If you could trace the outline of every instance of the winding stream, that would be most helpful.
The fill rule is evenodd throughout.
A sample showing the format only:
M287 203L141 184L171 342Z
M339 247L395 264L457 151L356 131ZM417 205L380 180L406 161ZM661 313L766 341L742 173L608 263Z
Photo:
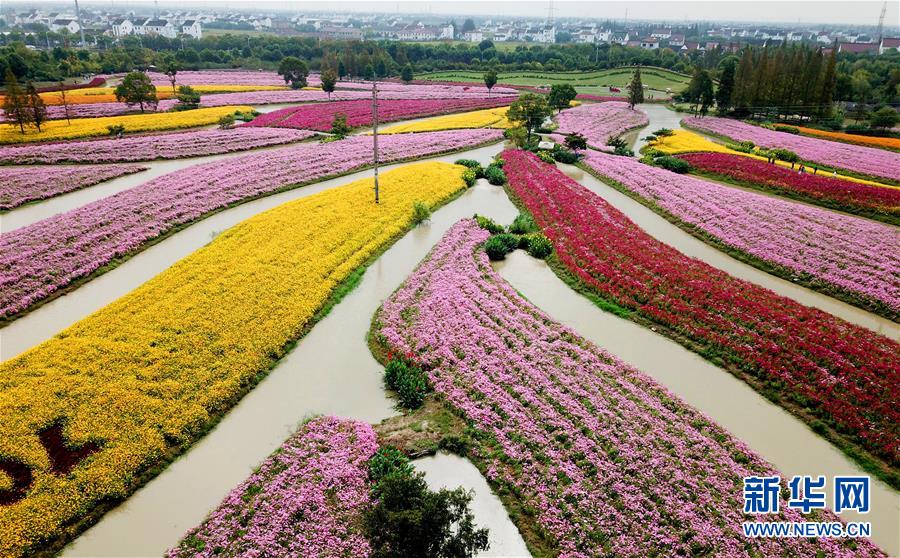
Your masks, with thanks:
M638 324L603 311L574 291L554 274L544 261L532 258L518 249L493 266L501 276L534 304L554 319L572 328L580 335L646 373L739 438L788 477L795 475L823 475L830 477L828 502L832 502L830 478L835 475L863 475L867 474L835 447L816 434L801 421L755 392L750 386L673 341ZM900 494L876 479L872 479L870 512L864 515L847 512L840 516L846 521L871 521L873 541L894 556L900 555L897 527L900 523Z
M198 524L222 498L290 435L300 421L313 414L332 414L375 422L396 414L381 381L382 368L373 358L365 341L372 316L385 298L394 291L454 223L477 212L507 223L518 213L501 188L489 186L483 180L454 201L434 213L429 224L419 226L399 240L368 268L359 285L300 341L269 375L228 413L216 427L173 464L65 549L62 555L92 557L139 555L159 555L175 544L188 529Z

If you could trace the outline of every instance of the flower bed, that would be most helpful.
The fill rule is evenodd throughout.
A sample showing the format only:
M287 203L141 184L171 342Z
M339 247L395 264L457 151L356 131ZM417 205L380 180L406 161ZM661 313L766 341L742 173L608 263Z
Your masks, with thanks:
M842 142L872 147L885 148L895 150L900 150L900 138L892 137L869 136L865 135L831 131L817 129L791 125L799 130L801 134L823 138Z
M558 129L552 137L562 143L565 134L578 133L586 138L589 146L598 149L604 149L608 140L635 128L646 126L649 122L647 115L637 109L633 110L629 108L627 103L617 102L606 102L593 104L584 104L577 107L564 110L555 117L558 124Z
M703 238L743 254L742 258L790 280L801 278L805 284L878 313L896 321L900 318L900 229L888 225L718 184L643 164L634 159L592 152L586 154L584 163L599 174L610 179L655 209L661 210Z
M226 85L237 84L247 86L285 86L285 81L280 75L273 71L222 70L209 70L193 71L183 70L176 73L176 85L188 85L192 86L205 85ZM146 73L155 85L161 88L167 86L171 88L171 82L169 76L163 73L150 71Z
M715 117L685 118L681 124L704 132L730 138L739 141L752 141L757 145L769 148L783 148L795 152L801 159L829 167L841 168L870 176L884 178L900 182L900 153L819 139L782 132L778 132L736 120Z
M0 146L0 164L27 164L68 162L75 163L96 163L142 161L160 159L173 159L220 154L300 141L314 136L314 132L268 128L251 128L240 127L229 130L214 129L150 135L138 135L126 136L121 139L101 139L70 142L48 145Z
M735 278L699 260L690 258L647 234L608 203L536 156L518 151L503 152L510 188L553 242L558 259L572 281L640 323L650 325L746 380L750 385L808 421L843 447L866 448L895 468L900 462L900 408L897 404L900 381L900 344L864 328L849 324L821 310L806 307L752 283ZM838 431L827 430L826 425L834 426Z
M390 134L424 132L458 129L485 128L495 128L502 129L511 127L511 123L506 118L507 106L496 108L443 116L421 121L395 125L379 131L379 134Z
M806 173L802 174L755 159L722 153L693 153L678 156L688 162L699 172L739 183L744 185L811 203L900 225L900 188L869 186L832 177L826 173L820 174Z
M244 126L267 126L324 131L330 130L335 117L339 113L346 115L348 124L351 128L372 126L372 103L368 100L354 100L289 107L262 115ZM501 98L492 99L450 99L417 101L413 100L392 100L380 101L378 107L379 122L389 122L498 106L506 102Z
M525 535L551 542L550 555L573 556L814 556L818 550L829 556L878 556L882 553L865 539L854 543L831 539L748 539L742 535L742 476L779 474L742 443L649 378L581 338L530 304L492 270L485 253L476 249L489 235L469 219L455 225L413 274L384 304L372 325L376 339L398 354L407 354L427 369L435 390L450 405L463 413L475 430L479 444L469 453L499 494L519 512L512 517ZM765 520L802 521L802 516L781 501L783 512ZM826 512L824 521L837 521L834 515Z
M72 119L71 124L63 120L55 120L44 123L41 132L27 128L25 135L21 134L19 129L8 125L0 126L0 144L6 144L61 140L109 135L107 127L111 125L124 125L126 132L152 131L188 128L216 124L221 117L239 111L251 111L251 106L225 106L159 114L153 113L96 118Z
M189 167L157 178L136 187L4 234L0 239L0 317L8 318L53 295L78 280L104 270L104 266L140 251L157 238L224 208L304 184L365 168L371 164L372 137L358 136L337 143L305 144L240 156ZM387 163L460 150L500 139L500 132L493 130L469 130L427 134L386 136L379 144L381 162Z
M117 103L114 87L99 87L67 91L65 95L65 102L70 105L102 103ZM203 94L229 93L265 90L284 90L287 88L283 85L277 86L223 85L198 85L192 86L196 92ZM56 106L63 105L63 95L59 92L49 92L39 94L47 106ZM158 100L174 99L176 94L171 87L171 82L163 86L158 86L156 93ZM2 95L0 95L0 103L2 103Z
M44 199L92 185L121 176L146 170L146 167L134 165L88 165L84 166L47 166L20 168L16 167L0 167L0 210L9 210L31 201Z
M370 555L369 543L360 527L363 512L371 503L367 463L377 449L376 434L368 423L325 416L306 423L274 453L244 482L233 490L202 524L188 532L177 547L166 552L166 558L189 557L283 556L365 558Z
M35 548L71 536L73 523L82 528L155 474L183 448L191 445L268 372L293 344L318 318L320 309L333 302L343 282L412 226L416 200L433 209L465 189L462 166L433 162L405 166L382 174L381 186L391 193L375 206L370 178L278 206L240 223L125 296L27 352L0 364L0 463L21 465L32 471L33 483L16 502L0 501L0 556L33 555ZM62 424L67 447L76 448L91 441L93 453L76 461L65 474L57 474L38 436L51 424Z

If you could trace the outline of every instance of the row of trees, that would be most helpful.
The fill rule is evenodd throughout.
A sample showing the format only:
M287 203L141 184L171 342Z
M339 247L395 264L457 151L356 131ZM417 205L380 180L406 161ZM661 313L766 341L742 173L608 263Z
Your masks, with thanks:
M10 125L18 126L23 135L27 126L34 126L40 132L42 124L46 121L47 111L43 100L30 80L23 91L14 74L8 70L5 75L6 89L4 97L3 109Z

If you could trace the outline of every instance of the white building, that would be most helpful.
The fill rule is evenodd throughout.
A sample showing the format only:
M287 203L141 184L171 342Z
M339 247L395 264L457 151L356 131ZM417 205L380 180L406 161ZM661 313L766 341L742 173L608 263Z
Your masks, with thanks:
M135 30L134 24L128 19L118 19L112 21L111 29L113 37L122 37L133 34Z
M80 30L78 23L73 19L58 18L51 21L49 25L50 31L59 32L65 29L74 34Z
M181 32L186 35L188 35L196 39L200 39L202 36L202 31L200 22L196 20L187 20L182 23L182 27Z
M650 50L655 50L659 49L660 44L659 39L651 37L641 39L640 44L640 48Z
M463 39L466 41L480 43L484 38L483 32L476 30L468 31L463 34Z
M134 31L138 34L145 35L157 35L171 39L177 37L177 31L174 25L165 20L159 19L149 19L137 26Z

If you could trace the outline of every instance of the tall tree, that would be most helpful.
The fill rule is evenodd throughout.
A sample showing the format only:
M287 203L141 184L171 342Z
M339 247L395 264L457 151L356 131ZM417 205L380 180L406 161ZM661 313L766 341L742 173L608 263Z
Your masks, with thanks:
M307 78L309 73L309 69L305 62L294 56L287 56L281 60L278 69L278 74L282 76L286 84L290 84L293 89L299 89L307 85Z
M730 109L732 105L732 98L734 91L736 63L732 58L724 62L719 79L719 85L715 97L717 108L720 113L727 113Z
M832 48L828 60L823 77L819 85L818 100L819 118L827 118L831 116L831 112L834 93L836 85L836 48Z
M471 31L473 31L476 29L474 21L470 18L469 18L464 21L462 28L463 33Z
M707 70L702 70L701 82L699 86L699 94L700 112L704 117L707 113L709 108L713 104L715 99L713 82Z
M640 68L635 68L631 81L627 86L628 92L628 102L631 109L633 110L635 105L640 104L644 102L644 97L643 86L641 78Z
M12 125L18 125L22 134L25 134L25 126L30 124L33 120L29 108L27 97L21 88L15 75L11 69L7 68L5 75L5 82L6 88L3 108L8 122Z
M496 70L491 69L484 73L483 79L485 84L490 94L492 89L497 83L498 76Z
M142 113L145 109L145 105L156 105L158 101L156 93L156 88L152 83L151 79L145 73L138 71L128 73L114 91L117 101L124 102L129 105L139 105Z
M67 124L71 124L70 115L70 109L68 100L67 95L67 91L65 85L63 81L58 81L60 103L63 107L65 116L67 121Z
M38 92L32 82L28 82L26 89L28 100L28 105L32 123L34 124L39 132L41 131L41 126L46 120L47 110L43 100Z
M164 72L168 77L172 87L173 94L176 94L176 77L179 70L180 66L177 60L173 58L169 58L165 63Z
M732 96L732 105L740 112L746 112L750 104L752 87L752 82L754 67L754 57L752 47L748 46L744 49L736 71L735 78L734 92Z
M549 105L559 111L570 106L571 101L575 99L577 95L577 92L571 84L565 83L567 84L552 84L548 99Z
M507 117L510 121L519 123L527 132L527 141L531 140L532 131L540 127L546 118L553 114L545 96L531 93L524 93L515 101L511 105L507 112Z
M330 101L330 95L335 89L336 84L337 80L337 74L334 69L328 68L323 71L321 75L322 90L327 93Z
M401 80L405 83L409 83L413 80L414 76L412 65L408 64L402 67L401 74Z

